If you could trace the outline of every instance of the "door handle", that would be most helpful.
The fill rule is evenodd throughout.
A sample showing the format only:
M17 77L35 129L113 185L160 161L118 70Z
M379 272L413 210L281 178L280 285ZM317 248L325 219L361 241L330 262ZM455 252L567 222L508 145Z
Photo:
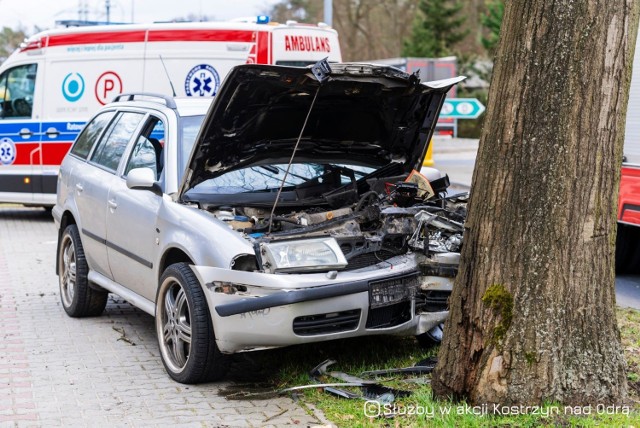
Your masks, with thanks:
M82 192L84 189L82 184L77 182L75 186L78 192Z
M27 128L22 128L19 132L19 134L21 137L26 139L27 138L31 137L33 134L33 132Z
M47 136L51 138L55 138L60 135L60 131L53 127L49 127L45 132Z
M108 203L109 207L113 209L116 209L118 205L115 200L109 200Z

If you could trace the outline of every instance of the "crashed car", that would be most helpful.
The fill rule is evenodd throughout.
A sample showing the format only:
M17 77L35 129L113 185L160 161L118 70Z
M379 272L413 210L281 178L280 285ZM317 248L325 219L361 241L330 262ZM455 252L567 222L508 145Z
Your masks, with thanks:
M214 100L184 100L140 94L123 95L97 113L84 129L61 165L54 217L59 229L57 264L62 306L71 317L92 316L102 312L111 291L154 317L162 360L171 378L188 384L218 379L225 374L228 359L225 354L357 336L387 334L416 336L421 340L435 339L447 312L447 301L459 258L466 205L466 197L447 197L448 178L430 170L428 178L418 173L447 91L463 78L421 83L417 77L388 66L327 63L308 68L250 65L234 67Z

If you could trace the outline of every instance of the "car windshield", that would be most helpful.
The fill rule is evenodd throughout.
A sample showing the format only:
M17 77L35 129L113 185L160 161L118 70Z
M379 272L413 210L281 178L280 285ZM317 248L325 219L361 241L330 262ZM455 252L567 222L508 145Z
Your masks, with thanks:
M198 116L187 116L181 117L179 131L180 132L179 141L181 142L178 155L179 157L178 161L179 169L178 179L181 180L184 172L197 136L205 116L203 114Z
M251 166L237 170L233 170L214 178L205 181L192 188L196 193L233 194L255 192L267 192L276 191L280 186L287 170L287 164L267 164L265 165ZM362 177L373 171L373 168L342 164L293 163L285 180L284 188L290 188L302 185L306 183L313 183L322 184L331 171L337 171L340 175L340 184L346 184L351 182L349 175L353 174L355 179Z

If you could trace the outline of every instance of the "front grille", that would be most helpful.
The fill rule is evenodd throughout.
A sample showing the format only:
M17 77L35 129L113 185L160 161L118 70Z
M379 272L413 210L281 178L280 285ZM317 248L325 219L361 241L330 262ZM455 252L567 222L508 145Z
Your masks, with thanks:
M366 253L358 255L348 259L348 264L344 270L348 271L362 268L371 266L394 257L398 254L388 250L383 249L375 252Z
M448 310L448 300L451 293L450 291L444 291L439 290L435 291L427 291L420 293L424 296L425 304L423 310L427 312L435 312L444 311Z
M387 328L399 325L410 320L411 318L411 301L405 301L395 304L377 308L369 309L366 326L368 328Z
M353 310L297 317L293 322L293 330L295 334L302 336L309 336L347 331L357 329L359 323L361 312L360 308Z

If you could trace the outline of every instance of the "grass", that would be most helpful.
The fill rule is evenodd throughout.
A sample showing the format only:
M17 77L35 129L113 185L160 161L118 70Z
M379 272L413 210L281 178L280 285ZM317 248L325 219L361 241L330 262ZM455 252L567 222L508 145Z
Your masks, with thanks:
M628 309L619 309L617 314L625 357L628 365L628 377L630 404L627 409L597 408L566 408L559 404L548 404L534 414L530 411L503 409L502 415L493 415L493 408L472 407L465 404L433 399L429 383L421 384L414 381L429 379L429 375L404 377L398 376L380 378L384 385L411 392L411 396L396 399L395 403L387 408L393 417L368 417L365 413L365 399L346 399L334 396L318 388L309 389L294 393L294 398L311 404L321 410L328 419L340 427L455 427L536 427L540 426L587 427L640 427L640 311ZM273 396L262 392L314 383L308 372L325 359L337 360L335 364L329 367L329 371L338 371L358 376L362 371L413 366L420 360L437 354L437 347L427 350L421 349L413 338L379 336L319 343L255 353L243 354L233 362L231 377L236 383L229 392L230 398L258 399ZM378 414L378 406L369 403L368 413ZM327 382L341 382L326 375L321 380ZM341 388L360 394L360 388ZM380 407L380 413L384 413L385 407Z
M627 364L627 377L630 395L636 403L640 403L640 311L632 309L618 309L617 315L618 323L620 330L622 346Z

